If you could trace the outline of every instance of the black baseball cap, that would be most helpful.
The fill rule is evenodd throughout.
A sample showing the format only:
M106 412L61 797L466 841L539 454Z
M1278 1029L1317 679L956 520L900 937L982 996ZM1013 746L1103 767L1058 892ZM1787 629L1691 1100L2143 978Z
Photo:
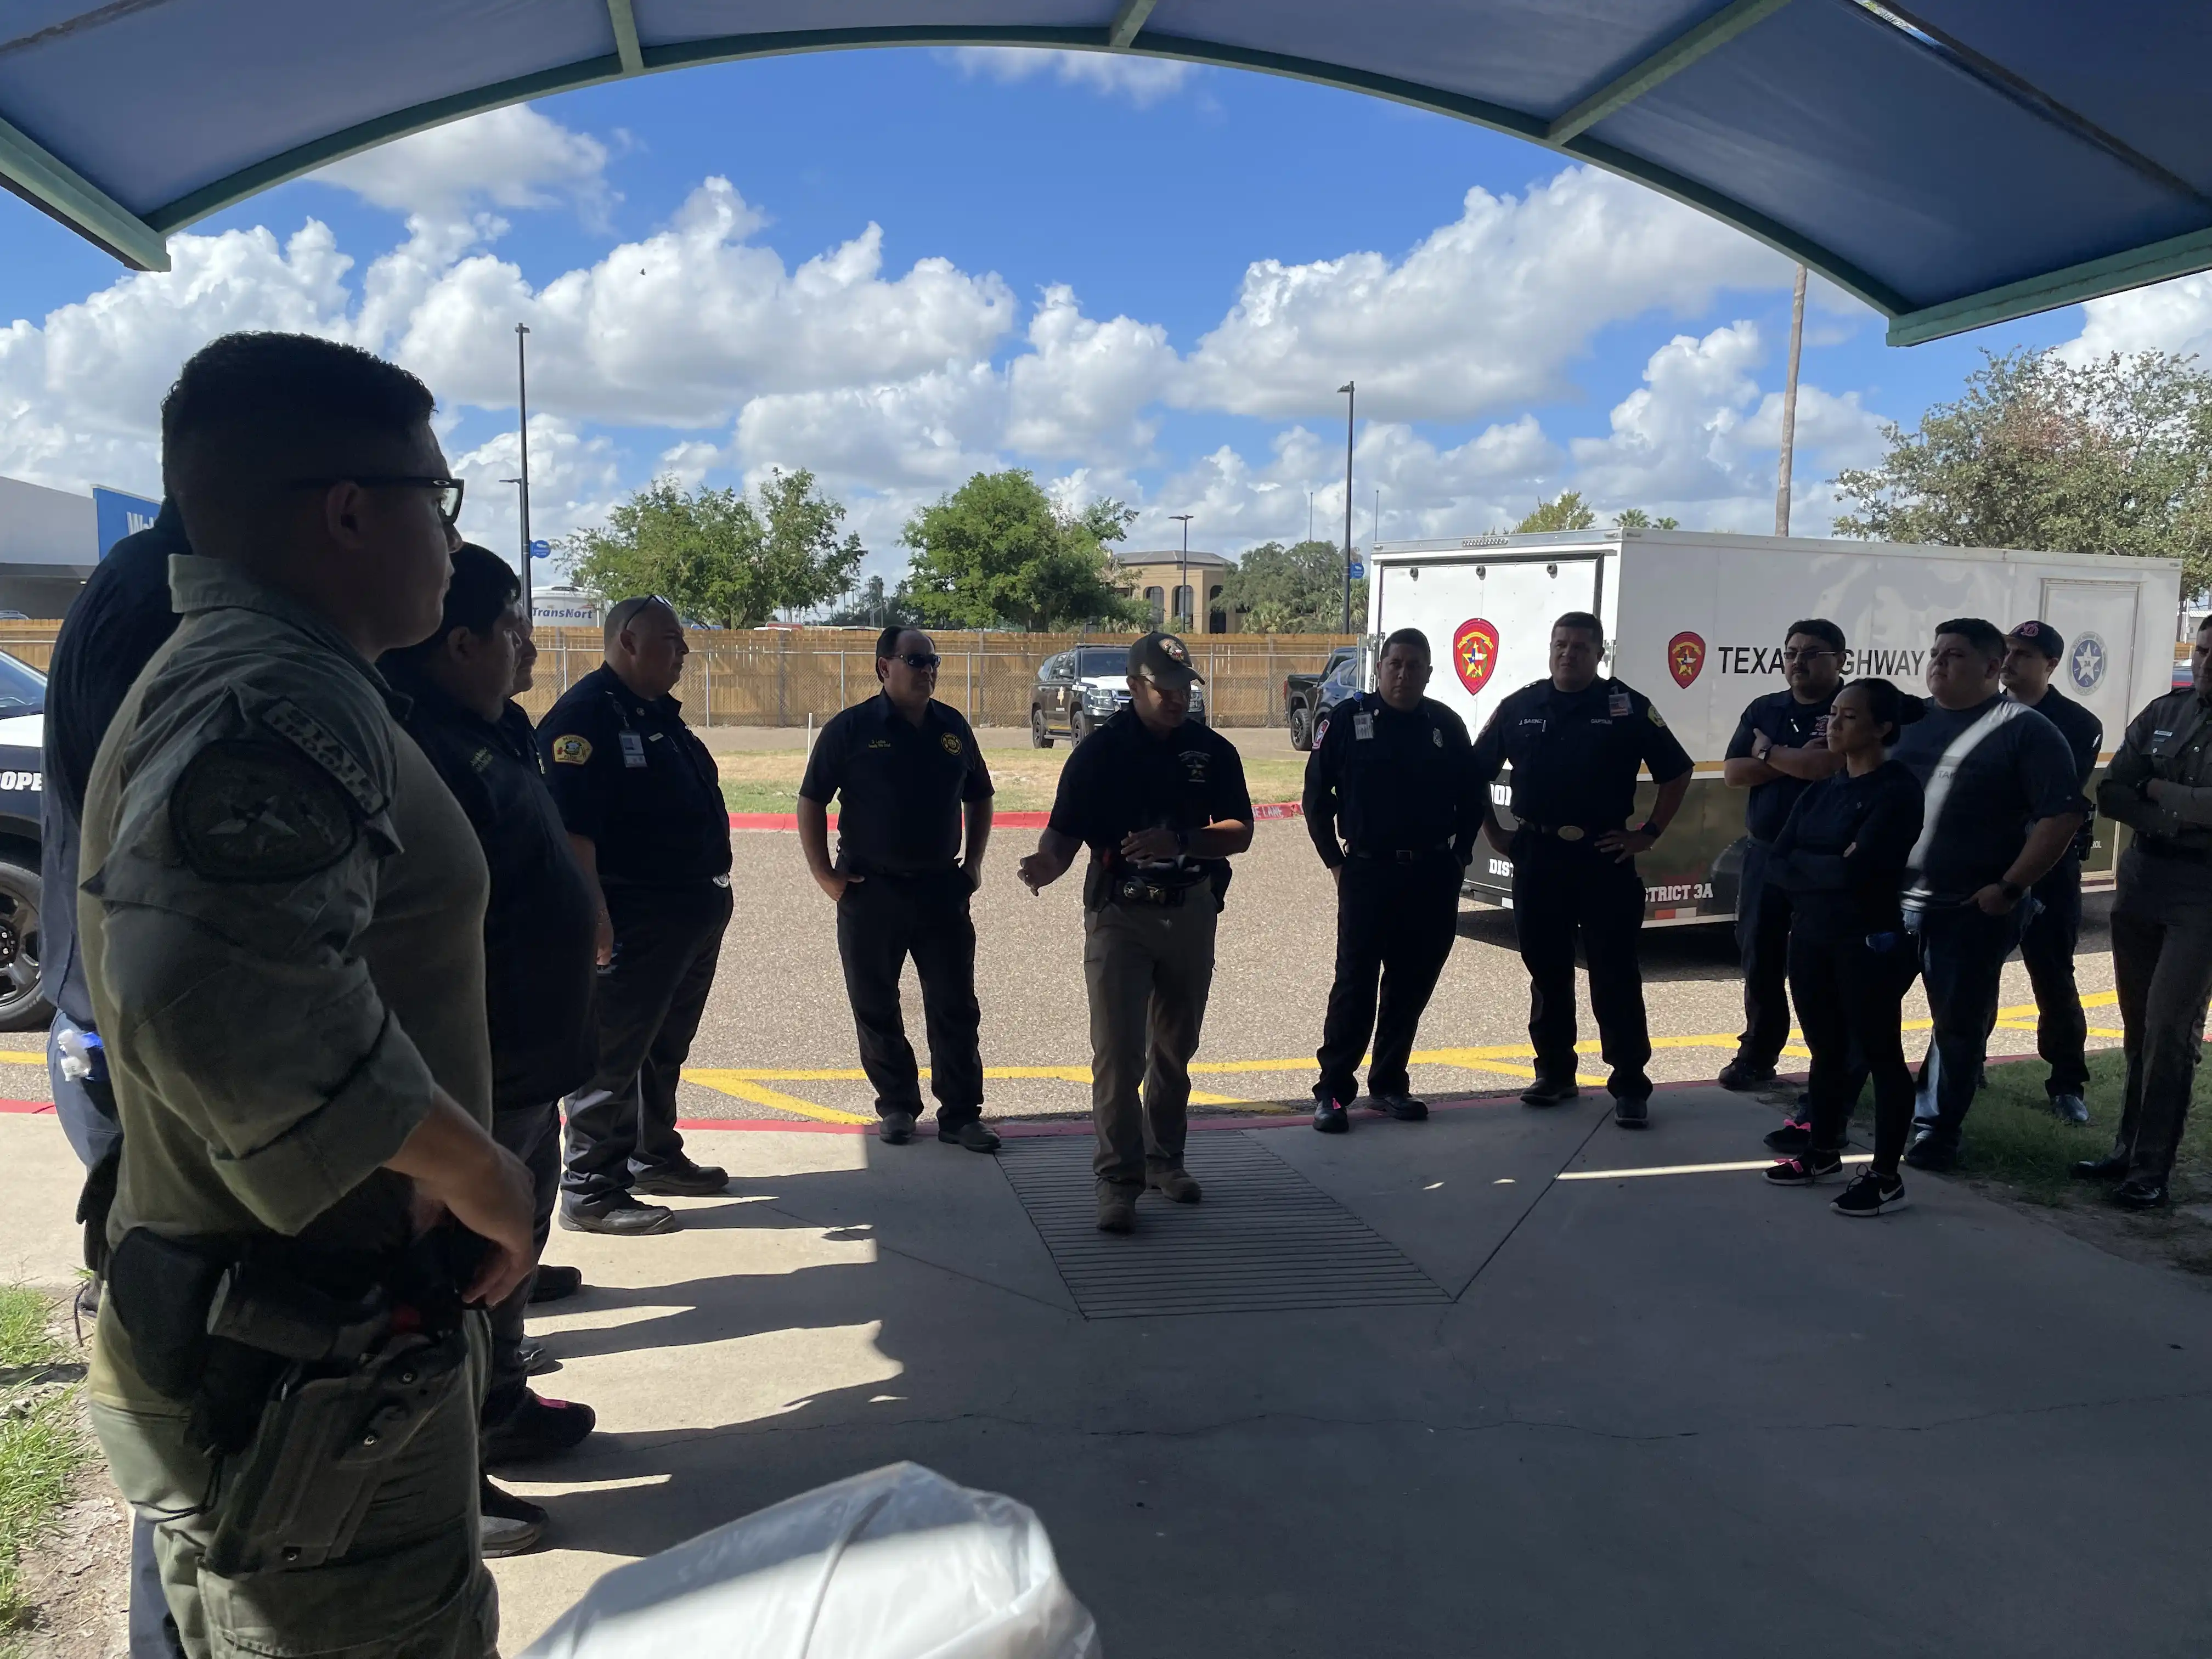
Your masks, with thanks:
M2018 625L2008 634L2008 638L2025 641L2033 645L2049 659L2057 660L2063 655L2064 645L2063 635L2047 623L2032 620Z
M1194 684L1203 684L1203 677L1194 669L1187 647L1178 635L1156 630L1138 639L1129 649L1127 670L1131 676L1141 676L1166 689L1186 690Z

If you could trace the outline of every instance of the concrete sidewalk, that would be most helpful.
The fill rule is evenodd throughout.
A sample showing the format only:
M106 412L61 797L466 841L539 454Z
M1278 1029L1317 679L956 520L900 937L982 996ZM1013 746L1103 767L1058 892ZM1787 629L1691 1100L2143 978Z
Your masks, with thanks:
M2124 1261L1947 1182L1913 1177L1911 1209L1873 1223L1845 1222L1826 1208L1835 1188L1768 1191L1755 1170L1559 1180L1559 1176L1756 1159L1772 1111L1711 1089L1662 1091L1649 1133L1619 1132L1594 1098L1547 1114L1490 1102L1407 1126L1366 1115L1341 1139L1295 1126L1195 1132L1190 1164L1211 1185L1197 1211L1146 1200L1135 1237L1108 1240L1063 1225L1090 1198L1080 1136L1014 1140L1002 1163L926 1141L902 1149L837 1133L702 1132L691 1150L739 1172L727 1198L684 1201L687 1231L632 1242L556 1233L551 1255L582 1267L592 1288L533 1323L564 1368L539 1386L595 1404L604 1429L582 1455L504 1477L550 1507L556 1548L500 1565L507 1652L515 1652L605 1568L840 1476L907 1457L1033 1504L1116 1659L1296 1656L2203 1655L2211 1630L2212 1299L2190 1278ZM1364 1274L1394 1286L1400 1305L1306 1306ZM67 1159L51 1119L0 1121L20 1169L41 1134ZM1183 1293L1206 1314L1085 1317ZM16 1210L3 1240L18 1260L66 1255L17 1237L40 1217Z

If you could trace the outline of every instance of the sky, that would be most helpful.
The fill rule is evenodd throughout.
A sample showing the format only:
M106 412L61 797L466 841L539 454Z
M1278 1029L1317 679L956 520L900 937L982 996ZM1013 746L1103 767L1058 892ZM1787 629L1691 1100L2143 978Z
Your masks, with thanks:
M763 59L615 82L483 115L384 147L266 192L171 238L172 272L134 274L13 198L0 195L0 474L80 490L96 483L157 495L159 398L193 349L234 328L296 328L354 341L406 364L434 389L448 460L469 485L464 532L503 551L518 538L515 324L528 324L532 533L555 539L590 525L653 477L750 488L775 470L811 469L869 550L863 574L902 575L906 520L977 471L1024 465L1069 507L1108 495L1139 509L1125 549L1176 546L1187 512L1192 547L1236 554L1262 541L1343 535L1346 379L1358 385L1351 507L1359 543L1506 528L1542 498L1578 489L1606 520L1632 506L1694 528L1771 532L1792 271L1784 258L1684 206L1504 135L1346 92L1237 71L1098 54L899 49ZM1796 533L1824 534L1839 510L1833 476L1881 457L1883 428L1954 396L1985 349L2212 350L2212 276L2197 276L1904 350L1886 347L1877 315L1816 278L1806 318L1793 501Z

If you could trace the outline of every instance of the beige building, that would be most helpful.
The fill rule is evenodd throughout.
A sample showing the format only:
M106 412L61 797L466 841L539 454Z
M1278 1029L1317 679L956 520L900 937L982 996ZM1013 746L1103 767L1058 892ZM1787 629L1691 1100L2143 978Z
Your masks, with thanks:
M1177 549L1114 553L1115 584L1120 592L1150 604L1156 624L1179 633L1220 633L1238 631L1238 619L1224 610L1221 602L1224 579L1234 562L1220 554L1193 549L1187 555ZM1201 630L1192 624L1202 593L1206 623Z

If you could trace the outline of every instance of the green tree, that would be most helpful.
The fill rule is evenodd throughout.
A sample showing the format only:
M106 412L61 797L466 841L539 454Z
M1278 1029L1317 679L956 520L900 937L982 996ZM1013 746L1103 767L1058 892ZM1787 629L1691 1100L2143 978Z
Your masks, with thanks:
M1654 520L1644 509L1632 507L1622 511L1614 519L1615 526L1620 528L1651 528L1662 530L1674 530L1679 528L1679 521L1672 517L1662 517Z
M902 593L889 590L882 575L870 575L849 603L831 612L825 620L830 626L883 628L896 624L910 624L918 621L918 613Z
M1026 469L978 474L909 519L900 539L912 552L909 572L897 595L932 624L979 628L998 626L1048 632L1090 623L1134 623L1149 614L1141 604L1123 599L1114 588L1108 543L1122 538L1136 512L1118 501L1103 499L1073 513L1058 508Z
M804 469L788 475L775 471L755 501L732 489L700 486L687 494L673 477L659 477L611 512L606 524L563 538L577 585L606 602L649 592L665 596L687 617L734 629L758 626L782 611L810 609L848 592L864 551L856 535L837 536L844 507L816 492L814 476Z
M2052 352L2025 350L1985 356L1956 401L1931 407L1911 432L1893 422L1886 428L1888 453L1878 466L1841 471L1834 485L1856 507L1835 522L1838 533L1894 541L2056 551L2181 557L2186 592L2200 592L2212 580L2212 379L2189 357L2151 352L2073 365Z
M1595 515L1577 491L1569 490L1549 501L1540 501L1536 508L1514 526L1514 533L1575 531L1590 528L1595 524Z
M1315 538L1287 546L1272 541L1247 550L1224 579L1221 609L1242 616L1248 631L1264 633L1334 633L1340 630L1344 599L1344 554L1340 545ZM1355 629L1363 624L1366 609L1366 583L1364 579L1352 583L1352 617Z

